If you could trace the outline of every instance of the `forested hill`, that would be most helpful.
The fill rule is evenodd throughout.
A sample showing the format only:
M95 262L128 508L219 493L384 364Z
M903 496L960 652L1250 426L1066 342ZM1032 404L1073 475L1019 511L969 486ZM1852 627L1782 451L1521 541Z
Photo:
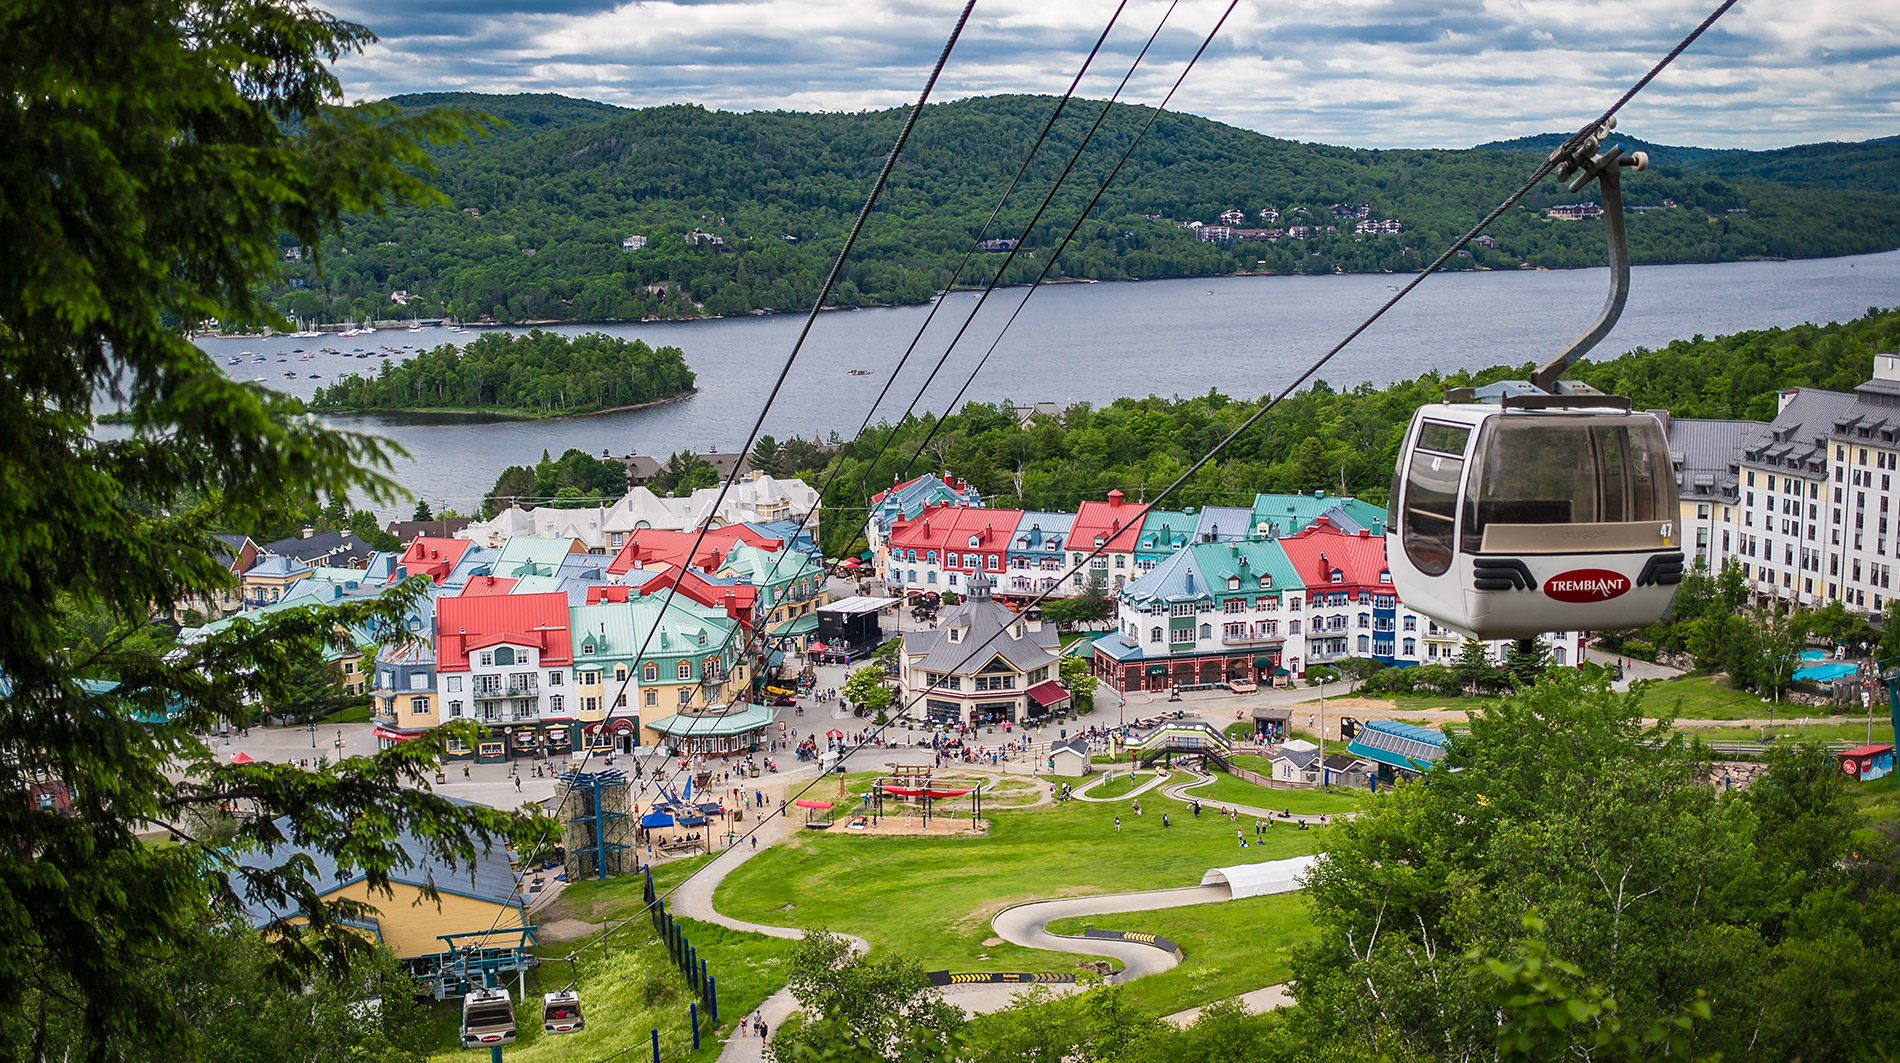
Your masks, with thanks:
M398 98L399 105L451 104L510 116L514 129L478 145L440 150L438 184L452 202L349 219L316 274L309 260L285 263L284 309L313 321L389 314L397 289L420 296L396 313L523 321L678 317L807 307L896 134L901 110L845 114L715 112L684 105L628 110L546 96ZM1523 152L1475 150L1366 151L1276 139L1193 116L1170 114L1158 121L1059 263L1055 278L1152 278L1254 271L1315 272L1417 269L1515 187L1529 169ZM919 301L945 286L1056 100L1001 95L932 106L922 120L847 270L835 301L848 305ZM1626 200L1649 211L1630 220L1637 262L1829 255L1900 247L1900 197L1735 180L1666 169L1626 180ZM1492 226L1493 246L1474 247L1459 268L1579 267L1604 259L1600 223L1551 220L1547 207L1581 200L1550 181ZM1004 280L1029 282L1150 112L1118 105ZM1102 104L1074 102L990 236L1015 238ZM1277 241L1198 240L1186 222L1213 224L1229 209L1245 212L1247 226L1284 231ZM960 283L985 281L1006 256L986 253ZM1361 220L1398 222L1396 233L1355 234ZM1332 217L1334 204L1365 208L1366 216ZM643 237L645 248L622 249L627 237Z
M650 348L646 343L594 333L570 337L535 329L525 335L489 333L461 348L445 343L400 363L382 362L376 375L351 375L316 391L311 404L314 408L367 411L422 410L504 411L533 416L564 416L655 402L693 391L695 378L678 347Z
M1754 151L1661 145L1619 136L1629 151L1648 151L1653 164L1729 178L1828 188L1900 194L1900 135L1859 142L1826 142L1762 151ZM1527 151L1547 154L1567 138L1567 134L1549 133L1479 145L1480 149Z

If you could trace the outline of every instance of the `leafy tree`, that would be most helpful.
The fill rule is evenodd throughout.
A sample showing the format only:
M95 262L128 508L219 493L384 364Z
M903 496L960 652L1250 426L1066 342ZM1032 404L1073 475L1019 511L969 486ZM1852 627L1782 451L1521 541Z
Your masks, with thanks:
M885 664L870 664L852 670L841 690L842 695L855 705L861 706L874 714L882 712L890 706L896 693L885 681L889 674Z
M461 348L446 343L399 363L383 362L375 375L353 374L318 389L310 404L319 409L378 410L431 409L505 409L545 415L568 415L656 401L692 391L695 379L678 347L649 348L645 343L594 333L571 337L534 330L525 335L490 333Z
M1098 678L1092 674L1088 659L1080 656L1064 654L1059 660L1059 676L1061 684L1070 691L1075 707L1082 712L1092 711L1094 703L1094 696L1099 684Z
M1706 615L1692 625L1689 644L1698 669L1727 673L1733 687L1741 688L1752 684L1756 676L1759 645L1759 636L1746 618L1733 612L1723 610Z
M1775 620L1757 634L1760 685L1763 691L1778 697L1792 681L1792 673L1800 667L1801 655L1806 646L1808 629L1807 616L1804 612L1794 611Z
M423 522L436 520L427 502L428 501L418 498L411 520Z
M1808 621L1809 630L1814 636L1838 643L1846 643L1865 625L1847 611L1842 601L1835 598L1810 614Z
M1842 865L1854 840L1852 809L1833 792L1819 751L1787 756L1771 764L1760 800L1705 784L1706 763L1662 722L1645 726L1640 694L1621 694L1569 671L1557 671L1531 689L1485 705L1430 772L1429 785L1400 788L1369 811L1328 831L1306 889L1319 941L1295 954L1294 983L1306 1034L1351 1040L1362 1053L1397 1058L1579 1058L1627 1058L1617 1039L1629 1034L1643 1054L1664 1050L1649 1032L1681 1038L1669 1058L1747 1058L1767 1044L1799 1046L1799 1058L1849 1058L1875 1043L1866 1032L1848 1032L1845 1048L1822 1051L1799 1013L1771 1001L1785 956L1827 953L1854 955L1890 925L1883 914L1861 921L1844 919ZM1810 964L1804 976L1825 995L1844 983L1823 962ZM1862 1010L1900 1007L1900 993L1889 987L1855 999ZM1589 957L1589 977L1550 961L1557 956ZM1545 924L1526 932L1521 917L1534 909Z
M896 955L867 959L845 938L820 930L809 930L791 952L788 986L810 1023L794 1018L781 1025L766 1049L772 1061L792 1061L838 1045L836 1032L844 1029L852 1034L848 1058L895 1061L944 1058L966 1022L961 1009L944 1002L915 962Z
M718 482L717 470L708 462L689 452L674 452L648 482L648 487L657 494L684 497L700 487L715 486Z
M1890 598L1885 609L1878 645L1879 659L1884 661L1893 658L1900 657L1900 599Z
M1730 612L1742 609L1748 601L1748 578L1746 566L1735 557L1727 558L1716 579L1716 597L1722 608Z
M1514 944L1510 960L1485 959L1486 966L1496 980L1496 1000L1503 1018L1496 1036L1499 1060L1535 1063L1558 1059L1579 1058L1615 1063L1688 1058L1694 1023L1710 1019L1710 1005L1701 997L1686 1005L1682 1015L1652 1018L1646 1025L1632 1030L1622 1021L1615 997L1586 982L1583 970L1554 956L1541 937L1545 923L1533 913L1522 920L1527 937Z
M360 971L376 949L356 928L364 906L323 900L309 864L259 859L292 839L330 854L383 892L392 869L426 857L457 865L510 834L510 816L454 805L422 786L438 755L426 740L307 772L278 764L225 765L193 736L250 720L252 702L281 698L292 683L285 645L341 642L340 629L395 623L413 587L380 602L277 613L160 655L110 641L76 654L74 631L99 614L132 633L185 597L213 597L234 583L209 529L256 526L331 499L394 500L385 444L323 427L286 400L230 379L179 330L214 317L228 324L282 324L262 298L280 263L280 237L315 246L340 216L429 198L422 141L462 134L468 124L435 113L402 117L391 106L332 107L342 88L324 64L369 42L369 32L310 7L251 0L212 6L166 0L85 13L44 0L0 7L5 39L33 42L33 58L0 71L7 107L0 184L0 336L1 514L0 567L0 742L14 790L30 778L63 780L74 799L68 815L0 801L0 1008L39 1056L56 1027L85 1029L90 1059L134 1042L151 1054L201 1055L205 1037L159 969L203 942L205 911L252 901L297 914L306 928L268 937L266 968L298 987ZM147 845L138 832L235 802L249 813L228 844ZM103 395L122 406L128 435L110 442L94 435L94 399ZM425 839L423 852L403 852L392 840L403 829Z
M1459 656L1451 668L1463 689L1464 696L1473 696L1482 692L1493 683L1495 671L1487 656L1484 644L1474 639L1464 639Z

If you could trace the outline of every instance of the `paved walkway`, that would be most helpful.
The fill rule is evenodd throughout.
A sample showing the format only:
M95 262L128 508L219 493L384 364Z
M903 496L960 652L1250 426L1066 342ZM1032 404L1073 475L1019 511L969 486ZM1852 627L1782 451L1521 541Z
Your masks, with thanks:
M1234 809L1242 816L1272 821L1321 825L1339 817L1326 814L1290 813L1283 811L1245 805L1229 801L1213 806L1203 800L1202 815L1219 814L1219 807ZM1188 804L1198 799L1186 791L1215 782L1215 776L1204 772L1183 768L1196 777L1192 780L1168 786L1162 791L1165 796Z

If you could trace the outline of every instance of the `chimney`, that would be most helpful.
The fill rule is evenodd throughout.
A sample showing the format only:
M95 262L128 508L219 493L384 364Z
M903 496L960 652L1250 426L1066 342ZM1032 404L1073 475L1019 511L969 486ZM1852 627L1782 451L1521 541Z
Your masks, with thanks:
M1106 496L1108 504L1112 507L1118 507L1122 505L1125 495L1118 489L1112 489Z
M306 539L312 537L314 533L313 527L309 526L304 526L301 533L301 537Z

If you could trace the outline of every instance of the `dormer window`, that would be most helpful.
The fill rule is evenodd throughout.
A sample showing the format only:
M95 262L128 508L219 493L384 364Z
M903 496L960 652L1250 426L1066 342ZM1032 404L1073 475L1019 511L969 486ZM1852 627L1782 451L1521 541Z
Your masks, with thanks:
M1259 587L1263 589L1268 589L1272 587L1272 577L1268 574L1262 574L1259 578Z
M952 628L949 631L949 640L952 642L956 642L960 641L960 629Z
M1228 590L1238 590L1240 586L1240 579L1236 576L1230 576L1227 581Z
M972 548L978 547L980 543L980 537L973 534L968 538L968 546Z
M591 655L595 653L596 646L591 642L587 642L583 644L583 655Z

